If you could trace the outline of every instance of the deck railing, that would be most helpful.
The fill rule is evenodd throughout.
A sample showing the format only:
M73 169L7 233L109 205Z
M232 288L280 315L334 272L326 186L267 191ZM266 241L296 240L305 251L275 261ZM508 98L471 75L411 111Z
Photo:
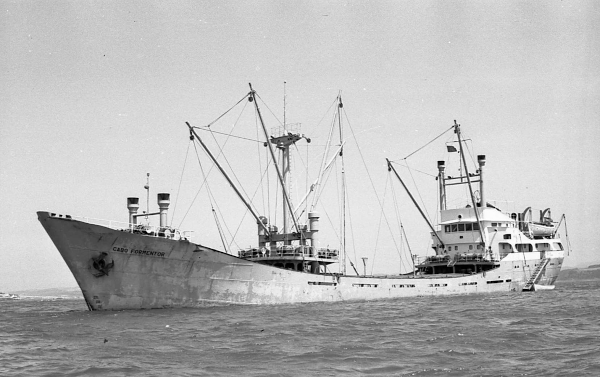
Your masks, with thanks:
M108 220L79 216L72 216L73 219L92 224L106 227L111 229L160 238L167 238L177 240L182 239L187 240L191 240L193 236L193 231L181 231L178 229L167 226L163 227L146 224L134 224L126 222L112 220Z
M286 246L281 246L274 250L267 248L254 248L237 251L240 258L251 258L268 257L272 258L287 257L315 257L323 259L328 259L337 260L339 253L337 249L321 248L314 248L311 246L300 246L284 245Z
M415 264L427 263L431 263L470 262L495 262L499 260L494 256L490 257L490 254L480 253L462 253L460 254L455 254L454 256L446 255L440 255L424 257L415 257Z

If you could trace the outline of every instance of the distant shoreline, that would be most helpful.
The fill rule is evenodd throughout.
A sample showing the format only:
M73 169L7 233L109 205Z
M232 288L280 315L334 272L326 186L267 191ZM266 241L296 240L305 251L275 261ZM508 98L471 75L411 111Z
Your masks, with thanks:
M79 287L62 287L58 288L31 289L25 290L16 290L10 293L18 295L20 299L50 300L71 299L83 299L83 295Z
M569 281L577 281L596 280L600 280L600 265L592 265L587 268L581 268L563 269L560 273L557 282Z

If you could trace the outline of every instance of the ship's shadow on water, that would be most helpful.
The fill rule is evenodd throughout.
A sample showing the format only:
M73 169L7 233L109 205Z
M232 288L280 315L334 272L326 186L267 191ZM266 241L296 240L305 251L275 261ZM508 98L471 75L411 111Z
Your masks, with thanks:
M0 312L1 334L0 374L4 376L24 375L151 375L230 376L378 375L457 376L473 375L514 376L520 375L593 376L600 374L599 347L600 326L596 314L600 291L600 281L560 283L554 291L439 297L423 297L398 300L269 306L223 306L192 309L159 309L136 311L88 312L81 300L40 301L36 300L3 301Z

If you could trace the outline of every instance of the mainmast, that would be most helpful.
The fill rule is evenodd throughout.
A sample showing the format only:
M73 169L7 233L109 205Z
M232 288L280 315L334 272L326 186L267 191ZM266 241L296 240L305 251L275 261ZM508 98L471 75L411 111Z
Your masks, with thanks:
M255 96L255 92L252 88L252 84L249 84L251 90L249 100L253 102L256 110L266 139L271 141L271 143L276 144L278 148L284 150L284 157L281 165L289 167L289 146L303 137L298 134L293 134L289 133L278 138L270 137L263 120ZM284 199L284 206L285 210L284 215L284 232L288 234L287 226L288 210L297 232L301 231L294 213L287 190L284 177L278 165L274 163L278 178L281 186ZM267 143L273 162L277 160L273 149L269 143Z
M454 120L455 133L457 134L458 141L460 150L461 160L464 167L465 175L466 176L472 203L478 225L479 225L479 230L481 237L481 241L485 250L486 241L484 232L482 224L479 215L478 207L473 191L470 177L467 166L463 148L462 144L462 140L460 130L460 125ZM481 205L483 209L487 208L485 202L482 202ZM482 165L482 159L478 158L480 162L480 168ZM482 188L481 177L480 178L480 189ZM485 164L485 156L483 156L483 164ZM480 193L482 200L484 196Z
M342 222L341 239L342 239L340 251L342 264L342 274L346 276L346 251L345 247L346 243L346 206L347 198L346 185L345 168L343 154L343 146L344 142L342 122L341 122L343 105L340 92L340 94L338 97L338 121L340 144L339 155L341 158L341 173L342 195Z
M317 274L326 271L326 265L338 262L338 250L320 247L319 233L320 227L319 222L320 214L312 209L308 214L308 225L299 225L297 219L298 217L291 205L289 176L291 171L290 156L290 147L303 138L310 143L310 139L301 134L295 124L286 124L287 120L284 114L284 124L278 131L270 135L267 130L256 100L256 93L250 84L249 102L254 102L256 112L266 139L265 145L268 149L276 171L278 180L281 187L283 199L283 227L280 233L274 225L269 227L271 233L265 234L264 227L268 222L267 218L263 217L258 220L259 224L258 235L259 249L241 250L239 255L244 259L278 267ZM281 152L281 159L278 165L275 153L275 147ZM295 230L291 228L290 219L292 220ZM284 93L284 113L286 103Z

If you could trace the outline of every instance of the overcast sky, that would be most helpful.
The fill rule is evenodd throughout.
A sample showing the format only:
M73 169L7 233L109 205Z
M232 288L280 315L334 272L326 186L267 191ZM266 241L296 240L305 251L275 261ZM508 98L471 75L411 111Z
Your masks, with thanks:
M36 212L42 210L105 219L127 221L126 196L144 196L145 173L151 172L153 192L177 192L189 140L184 121L205 126L246 94L249 81L279 118L282 114L283 82L287 82L287 118L313 130L341 89L346 112L355 133L360 133L361 147L377 190L384 190L387 173L384 158L400 159L442 132L458 119L478 154L487 154L488 199L511 200L517 209L552 207L555 219L565 212L572 250L564 266L586 266L600 261L595 218L600 206L600 5L594 1L475 1L453 2L353 1L161 2L140 1L0 1L0 195L2 199L0 291L36 288L75 286L75 281L37 219ZM418 252L425 251L430 237L417 211L401 215ZM373 235L380 213L375 210L354 226L357 238L361 227ZM206 226L198 214L189 222L199 235ZM422 156L435 175L436 153ZM386 260L379 256L373 272L385 270ZM430 182L433 194L430 210L435 211L435 182ZM219 249L220 241L208 244ZM184 209L183 196L177 205Z

